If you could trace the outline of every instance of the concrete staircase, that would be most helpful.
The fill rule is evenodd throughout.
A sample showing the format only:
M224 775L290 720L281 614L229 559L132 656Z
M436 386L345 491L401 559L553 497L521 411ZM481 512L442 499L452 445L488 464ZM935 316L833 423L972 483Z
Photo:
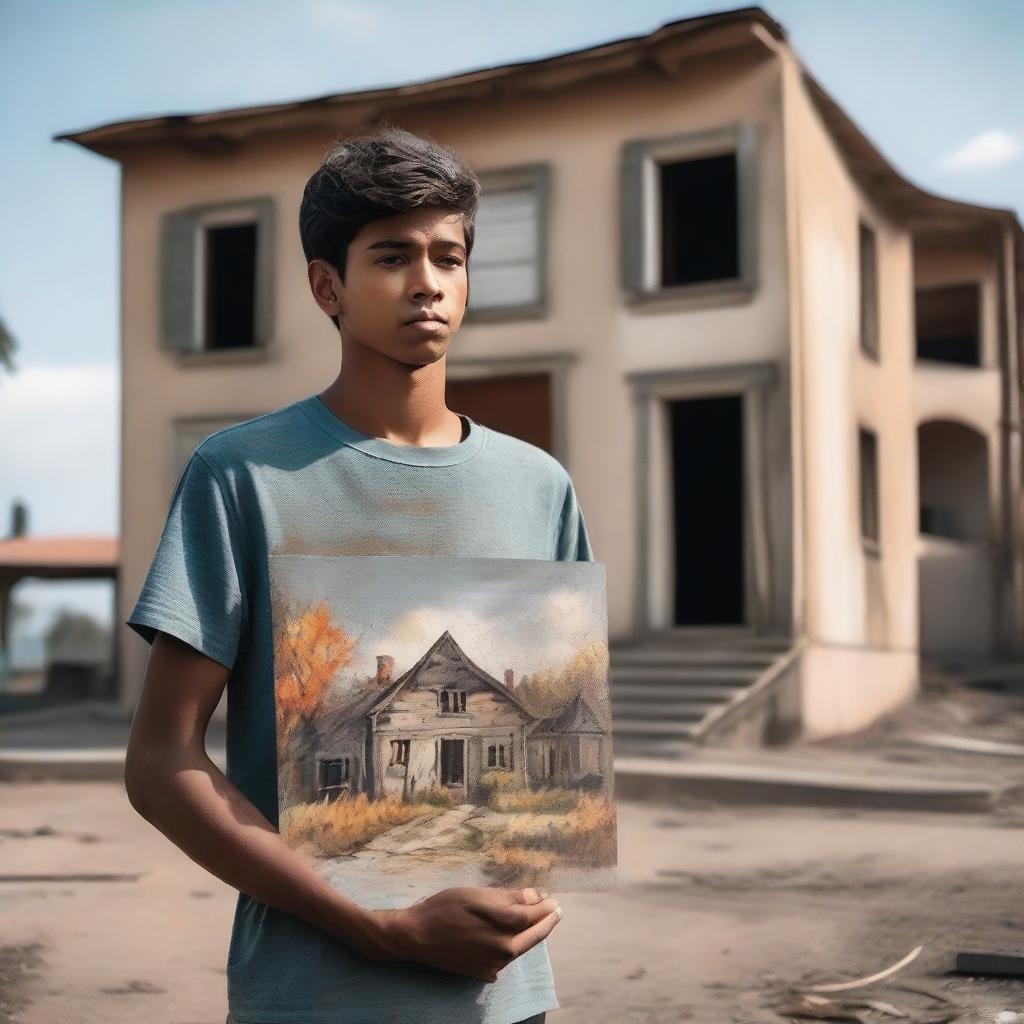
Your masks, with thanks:
M713 635L705 637L666 640L660 639L641 644L610 647L611 699L615 755L627 757L678 757L699 740L700 729L714 711L739 698L791 648L789 640Z

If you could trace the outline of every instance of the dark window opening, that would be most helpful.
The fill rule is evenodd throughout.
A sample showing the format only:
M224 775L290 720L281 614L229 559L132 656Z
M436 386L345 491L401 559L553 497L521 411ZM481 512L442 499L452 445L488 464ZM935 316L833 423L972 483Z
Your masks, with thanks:
M860 345L862 350L876 360L880 355L879 339L877 243L875 232L864 223L860 223L859 228L860 327Z
M916 319L916 346L917 358L971 366L980 366L980 290L976 283L922 289L915 292Z
M441 769L442 785L462 785L464 780L464 740L441 739Z
M409 760L410 740L407 739L403 740L391 740L391 757L390 764L408 766Z
M878 545L880 539L880 512L878 466L878 442L876 433L861 427L859 433L860 526L862 539Z
M454 713L465 712L467 704L465 690L442 690L440 693L440 708L442 713Z
M351 759L347 757L320 762L321 776L321 788L331 788L340 786L350 781L351 777Z
M727 279L739 278L739 213L736 153L658 165L661 202L661 286L666 287Z
M209 349L225 349L255 346L256 244L257 224L205 228L205 268L204 348Z

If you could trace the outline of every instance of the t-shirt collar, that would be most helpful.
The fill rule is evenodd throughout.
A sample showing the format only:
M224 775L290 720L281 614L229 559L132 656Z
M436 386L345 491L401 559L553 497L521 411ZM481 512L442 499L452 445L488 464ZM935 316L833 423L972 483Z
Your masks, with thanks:
M314 394L297 403L310 418L328 433L343 443L368 455L401 464L421 466L446 466L464 462L479 452L485 440L485 429L465 414L458 414L468 429L468 435L458 444L447 446L422 446L394 444L383 439L366 435L347 424L328 408L318 394Z

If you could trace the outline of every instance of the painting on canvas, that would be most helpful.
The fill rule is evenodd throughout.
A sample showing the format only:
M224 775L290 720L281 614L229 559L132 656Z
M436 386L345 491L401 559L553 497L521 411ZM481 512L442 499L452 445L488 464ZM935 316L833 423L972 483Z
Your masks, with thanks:
M385 555L347 556L287 555L271 557L280 834L344 895L369 908L400 907L451 886L544 886L554 891L603 890L615 887L616 826L609 686L606 583L604 563Z

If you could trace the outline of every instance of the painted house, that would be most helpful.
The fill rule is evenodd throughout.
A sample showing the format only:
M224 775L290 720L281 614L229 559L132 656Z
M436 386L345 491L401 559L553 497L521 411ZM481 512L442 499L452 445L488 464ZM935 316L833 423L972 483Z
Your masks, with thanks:
M613 776L609 769L613 762L612 737L609 726L604 724L584 694L580 692L556 714L534 724L529 733L527 752L529 777L544 784L566 787L593 786L594 790L608 791Z
M545 58L414 83L275 104L111 123L61 137L118 161L122 169L122 620L143 582L180 469L203 435L320 390L338 371L339 338L309 296L296 222L303 186L334 139L388 121L455 147L484 186L470 272L472 305L447 358L448 406L553 453L572 474L596 552L607 568L616 750L673 756L691 741L742 725L752 741L799 732L816 737L862 728L916 693L921 657L1006 655L1024 644L1021 388L1024 233L1014 212L940 197L915 186L891 165L802 62L770 13L754 7L674 21L648 33ZM452 710L444 772L469 778L484 757L483 735L461 735ZM121 642L122 700L133 707L144 670L145 644L125 629ZM396 722L416 719L400 693L399 710L376 711L380 743ZM515 704L493 693L494 713L518 744Z
M538 758L531 731L544 726L540 744L558 743L558 750L575 751L572 763L576 776L610 771L610 735L595 736L598 719L581 698L571 702L555 720L540 722L516 695L513 669L506 669L502 683L474 663L446 629L410 669L392 681L393 657L379 654L377 673L372 686L352 701L334 709L316 724L315 751L307 784L306 799L329 799L359 792L412 798L422 787L445 786L459 802L486 802L480 778L491 769L515 774L523 786L570 784L570 770L557 770L557 784Z

